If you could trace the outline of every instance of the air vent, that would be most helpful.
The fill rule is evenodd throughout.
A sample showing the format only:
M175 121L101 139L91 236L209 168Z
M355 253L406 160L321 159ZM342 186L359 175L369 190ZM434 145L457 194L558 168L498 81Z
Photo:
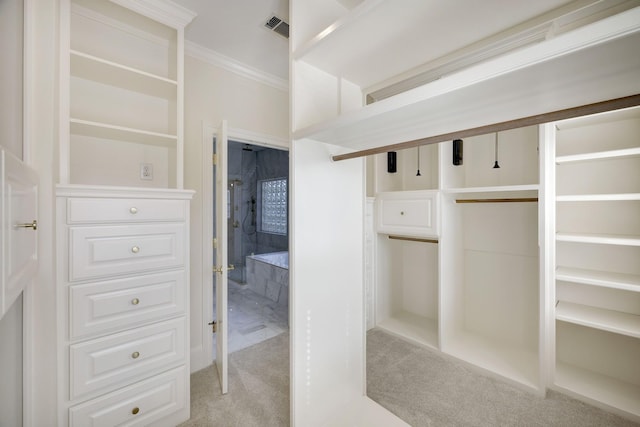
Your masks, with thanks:
M277 15L272 15L267 19L265 24L265 28L269 29L283 37L289 39L289 24L282 19L276 16Z

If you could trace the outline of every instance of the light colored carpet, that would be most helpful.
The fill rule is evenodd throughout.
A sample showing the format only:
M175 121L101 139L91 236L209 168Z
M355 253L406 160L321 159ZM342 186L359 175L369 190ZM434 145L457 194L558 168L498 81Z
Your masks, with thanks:
M549 391L544 399L503 382L480 374L475 370L438 352L416 346L380 330L371 330L367 336L367 388L369 397L379 403L414 427L433 426L525 426L529 427L538 426L587 427L594 426L638 426L632 422L556 392Z
M214 365L191 375L191 419L180 426L187 427L264 427L288 426L290 417L289 408L289 333L283 333L275 337L229 355L229 392L225 395L221 395L218 376Z
M501 426L590 427L601 426L630 427L639 425L556 392L551 392L543 399L498 380L484 376L467 366L432 350L419 347L379 330L372 330L367 335L367 384L369 396L414 427L485 426ZM217 374L212 366L192 375L191 409L192 419L181 426L188 427L284 427L289 425L289 334L283 334L230 355L230 392L224 396L220 394Z

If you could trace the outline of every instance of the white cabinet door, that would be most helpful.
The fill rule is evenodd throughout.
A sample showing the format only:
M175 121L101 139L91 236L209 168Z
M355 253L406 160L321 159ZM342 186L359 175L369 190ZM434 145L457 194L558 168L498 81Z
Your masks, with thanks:
M0 316L1 318L27 285L31 282L37 271L37 198L38 190L36 173L17 158L4 150L0 150L0 173L1 177L0 190L1 194L0 201L1 235L1 253Z

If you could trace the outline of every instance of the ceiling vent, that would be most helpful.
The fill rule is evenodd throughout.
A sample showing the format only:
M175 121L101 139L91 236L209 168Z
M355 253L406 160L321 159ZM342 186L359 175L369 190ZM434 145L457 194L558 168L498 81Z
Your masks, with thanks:
M282 19L276 16L277 15L272 15L267 19L265 25L264 23L265 28L269 29L283 37L287 39L289 38L289 24Z

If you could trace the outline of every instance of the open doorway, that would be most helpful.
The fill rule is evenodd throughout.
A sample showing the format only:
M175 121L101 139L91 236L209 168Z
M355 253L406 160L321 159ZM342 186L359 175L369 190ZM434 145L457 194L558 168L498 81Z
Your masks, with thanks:
M289 167L288 151L229 140L227 154L227 168L228 172L226 201L228 262L228 354L243 349L288 331L289 294L288 247L288 189ZM214 294L213 308L216 319L216 303ZM214 344L213 352L215 358L216 349ZM215 212L222 211L216 206Z

